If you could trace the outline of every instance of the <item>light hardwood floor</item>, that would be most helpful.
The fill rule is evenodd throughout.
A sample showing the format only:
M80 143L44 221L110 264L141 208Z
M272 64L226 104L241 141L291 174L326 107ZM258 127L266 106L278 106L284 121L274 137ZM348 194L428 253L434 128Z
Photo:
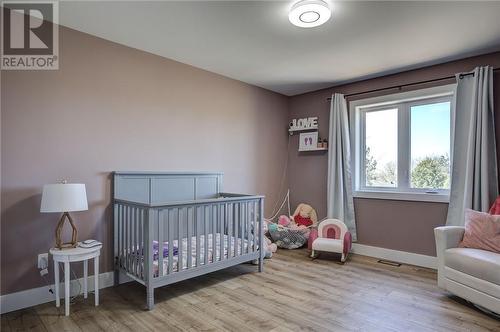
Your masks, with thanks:
M258 273L255 266L245 264L155 290L156 308L152 311L145 311L145 289L135 282L101 290L101 306L94 308L92 295L85 301L79 297L71 306L71 316L64 317L64 306L58 309L53 302L1 316L1 331L35 330L40 331L179 331L183 330L240 331L295 331L299 330L334 331L500 331L500 321L486 315L455 297L443 293L436 285L436 273L431 270L409 266L394 267L377 263L375 259L353 254L345 265L336 264L334 255L310 261L305 250L282 250L270 260L266 260L264 273Z

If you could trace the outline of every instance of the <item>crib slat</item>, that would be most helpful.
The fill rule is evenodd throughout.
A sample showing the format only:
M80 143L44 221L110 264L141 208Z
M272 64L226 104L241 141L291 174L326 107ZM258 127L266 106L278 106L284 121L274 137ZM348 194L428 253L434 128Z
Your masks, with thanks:
M241 227L240 236L240 255L243 255L244 253L245 233L245 220L244 207L244 203L240 203L239 205L240 211L240 223Z
M135 252L135 267L134 274L135 276L139 276L139 266L140 262L138 252L139 254L139 242L140 236L139 238L141 213L141 208L138 207L136 211L136 216L135 235L136 233L135 240L134 250Z
M228 256L227 254L228 260L231 256L232 258L232 251L233 229L232 231L233 226L233 224L232 226L234 220L233 216L234 204L229 203L228 205L230 210L227 215L228 223L228 246L227 244L228 250Z
M241 229L240 210L240 205L239 203L235 203L235 208L234 212L235 220L235 225L236 229L235 234L234 255L235 257L239 255L239 251L240 247L239 243L239 239L241 236Z
M128 220L128 207L126 204L124 207L123 233L122 231L123 251L123 267L126 271L128 270L127 253L128 249L127 242Z
M195 206L194 211L195 231L196 254L195 258L195 262L197 267L200 266L201 259L200 258L200 234L198 224L199 226L198 219L198 208L199 207Z
M223 261L224 257L224 246L225 231L224 214L223 205L219 203L217 212L218 214L218 220L219 228L218 230L220 234L219 239L219 260Z
M246 221L245 214L245 204L244 202L240 202L240 209L241 209L240 213L241 225L240 244L240 255L243 255L244 253L244 246L246 234L245 219Z
M237 232L235 238L235 256L239 255L241 254L240 247L240 239L242 236L242 229L241 210L241 203L237 203L237 210L235 210L235 212L237 223Z
M134 250L133 251L134 246L132 241L133 237L134 215L135 208L132 205L129 210L129 217L130 221L128 237L128 242L129 242L127 254L128 254L127 259L129 271L129 273L133 273L134 270L132 264L133 260Z
M173 230L171 226L171 221L170 214L171 210L167 208L166 220L166 224L168 235L168 272L170 275L173 271L173 253L174 249L173 244Z
M126 268L125 259L125 255L126 245L124 241L125 241L126 221L126 206L122 204L122 213L121 228L120 239L121 249L120 260L121 266L124 270Z
M246 253L250 253L251 249L250 240L251 221L250 208L250 204L248 201L245 205L246 219L246 232L247 230L246 238L247 248Z
M233 255L235 258L238 254L238 205L237 203L233 203L233 215L232 213L233 219L233 225L234 229L233 234L234 241L233 246Z
M134 275L134 271L135 265L134 263L135 255L134 239L135 233L135 209L136 209L133 205L130 210L131 219L130 228L130 242L129 255L130 273Z
M124 267L127 272L129 271L128 266L128 259L129 245L128 241L129 223L129 214L130 214L129 210L129 206L125 206L125 211L124 228L124 232L123 236L124 242Z
M144 235L145 215L146 211L145 209L141 209L140 214L139 236L139 246L138 251L139 253L138 257L139 263L139 277L145 279L144 276L144 259L145 255L144 248Z
M126 271L129 272L130 272L130 227L131 211L131 207L129 206L127 206L127 215L126 234L126 241L125 239L126 247Z
M136 212L136 207L132 207L131 210L131 236L129 253L130 269L130 273L134 275L135 263L134 261L135 257L135 232Z
M182 250L183 242L183 236L184 224L181 220L181 208L177 208L178 234L178 240L177 238L178 244L178 265L177 270L178 272L182 271L183 267L183 254Z
M231 224L232 228L232 257L236 257L237 253L238 243L237 244L238 228L238 220L237 207L237 203L232 203L232 205L231 212L232 210L231 216L232 220Z
M152 285L154 267L153 262L153 249L154 229L155 221L158 221L158 212L150 207L147 211L146 216L144 232L144 260L144 279L148 284Z
M127 272L130 272L129 267L129 254L130 246L129 242L130 222L130 206L126 206L126 217L125 236L125 249L126 247L125 254L125 267Z
M236 203L232 203L231 214L232 238L231 245L232 243L232 248L231 257L235 257L237 252L237 234L238 230L237 223L237 205Z
M122 207L122 213L121 232L120 236L121 250L121 265L124 270L126 267L125 256L126 246L125 242L126 222L126 207L124 204Z
M130 237L129 260L129 264L130 270L129 272L133 274L134 268L134 253L135 249L134 245L135 227L135 212L136 208L132 206L131 208L131 212Z
M257 235L258 237L257 228L257 203L258 202L254 201L253 206L253 215L252 219L253 227L253 251L255 252L257 249L256 245L257 241Z
M187 257L187 269L190 269L192 266L192 229L194 228L191 224L189 218L189 208L187 208ZM192 218L190 219L193 219L193 213L191 213ZM192 212L193 208L191 208Z
M163 262L164 257L163 256L164 234L165 212L165 210L159 210L158 213L158 229L157 227L158 235L158 254L157 258L158 262L158 276L161 277L165 275L164 265Z
M135 257L135 269L134 274L138 277L140 277L140 273L141 257L140 239L141 223L142 213L142 209L138 207L136 212L137 216L136 221L136 234L135 245L134 249L136 254Z
M129 258L128 256L129 266L129 272L133 274L133 264L132 266L133 259L133 237L134 221L135 207L131 206L130 211L130 222L129 241L129 248L128 252Z
M136 274L140 279L142 276L142 260L141 262L142 256L142 230L143 226L142 222L144 217L143 218L143 213L144 213L142 208L139 208L138 211L137 235L137 247L136 249L138 254L136 258L137 262Z
M133 234L134 218L135 208L131 206L130 211L130 222L129 241L128 256L129 268L129 272L132 273L133 271L132 261L133 259Z
M204 223L204 264L207 265L208 263L208 245L209 241L208 238L208 229L210 216L211 215L207 214L208 206L203 206L203 210L204 218L203 217Z
M121 231L123 219L122 206L121 204L118 204L118 209L117 207L118 213L118 218L117 227L118 225L116 237L117 241L118 249L117 257L118 261L117 260L118 267L121 267L121 257L122 253L121 240Z
M137 207L132 208L132 215L135 217L131 220L135 221L132 224L132 238L130 246L131 246L130 251L130 260L132 267L132 271L130 271L131 273L135 275L135 271L137 267L137 261L136 257L137 257L136 253L137 249L137 244L136 240L137 236Z
M132 252L133 254L132 247L132 232L134 220L134 208L135 207L131 206L129 212L129 223L128 242L128 248L127 252L128 256L127 263L128 261L128 272L132 274Z
M235 207L234 213L235 219L235 224L236 230L235 235L234 254L235 258L239 253L239 239L241 236L241 229L240 210L240 204L236 202Z
M140 212L140 208L136 208L135 231L134 248L133 248L135 253L134 258L134 270L133 272L135 276L138 276L138 268L139 264L138 257L138 250L139 244L138 246L139 232L139 228Z
M217 231L216 224L217 220L216 211L216 205L211 205L210 208L211 221L212 231L212 263L215 263L217 259L216 258L217 250L216 243Z
M129 272L129 274L132 270L130 267L130 256L131 252L130 251L131 247L130 240L130 235L132 227L132 208L130 205L127 210L127 272Z
M116 203L114 203L113 206L114 229L113 238L113 249L114 253L113 260L113 266L115 270L119 267L116 266L118 260L117 259L118 255L119 257L118 240L117 238L119 226L119 205ZM119 281L115 279L115 284Z
M263 243L263 238L264 234L263 229L263 221L264 211L263 200L259 198L259 213L258 217L259 231L259 254L260 258L259 263L259 271L262 271L263 267L264 250Z

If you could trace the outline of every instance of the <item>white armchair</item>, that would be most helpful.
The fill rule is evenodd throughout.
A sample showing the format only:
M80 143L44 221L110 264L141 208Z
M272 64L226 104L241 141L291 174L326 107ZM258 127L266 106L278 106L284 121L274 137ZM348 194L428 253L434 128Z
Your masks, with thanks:
M500 254L485 250L466 248L459 248L458 246L463 237L464 231L464 227L452 226L443 226L434 229L438 264L438 286L454 294L478 305L494 312L500 315Z
M337 219L326 219L319 224L318 231L315 233L311 232L311 236L309 240L312 244L312 252L311 257L314 258L317 251L321 251L332 252L341 254L341 263L345 262L352 245L352 239L351 234L348 230L347 226L341 221Z

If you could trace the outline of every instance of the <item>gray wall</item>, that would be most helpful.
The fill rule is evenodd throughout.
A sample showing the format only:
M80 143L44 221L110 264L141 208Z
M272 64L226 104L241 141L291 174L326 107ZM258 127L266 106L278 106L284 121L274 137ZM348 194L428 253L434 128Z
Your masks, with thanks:
M55 182L61 178L86 183L90 210L73 214L81 239L93 238L104 242L101 264L101 272L112 270L112 256L111 183L110 172L117 170L205 170L225 172L224 189L230 191L266 194L268 212L276 200L280 180L287 156L287 138L288 98L278 94L186 65L71 30L62 27L60 34L60 69L56 71L2 71L1 84L1 179L1 294L42 286L43 282L36 268L37 253L47 252L54 243L54 232L59 214L39 214L40 195L43 184Z
M435 255L433 228L445 224L448 204L368 199L355 199L355 212L357 221L358 243L380 247L429 255ZM500 52L474 57L425 68L321 90L296 96L290 98L290 108L289 119L313 116L319 116L320 137L328 137L329 104L326 100L334 91L347 94L414 82L450 76L462 71L468 71L479 65L491 65L496 68L500 67ZM296 206L299 202L308 202L317 209L318 217L326 217L327 163L327 153L298 153L298 134L291 138L289 149L289 182L292 206ZM497 141L497 148L500 148L500 72L496 71L494 77L494 86ZM363 98L376 96L378 94L362 95ZM393 93L398 91L394 90L384 93Z

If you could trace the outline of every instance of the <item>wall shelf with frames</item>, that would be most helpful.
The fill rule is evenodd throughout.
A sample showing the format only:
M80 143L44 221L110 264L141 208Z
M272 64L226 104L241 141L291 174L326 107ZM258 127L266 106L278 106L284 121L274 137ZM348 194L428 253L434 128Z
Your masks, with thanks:
M288 131L291 137L295 133L300 133L299 139L299 143L298 152L320 152L327 151L328 147L326 139L324 140L319 139L318 131L319 127L318 122L318 117L310 117L308 118L294 119L290 122Z

